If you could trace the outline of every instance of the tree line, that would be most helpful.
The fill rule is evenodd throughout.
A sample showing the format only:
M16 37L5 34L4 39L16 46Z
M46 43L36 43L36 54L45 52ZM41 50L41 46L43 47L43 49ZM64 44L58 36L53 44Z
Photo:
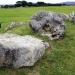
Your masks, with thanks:
M7 8L20 7L29 7L33 6L37 7L42 6L61 6L66 4L60 4L62 3L58 4L53 4L49 3L41 2L34 3L25 1L24 0L22 1L17 1L16 4L12 5L1 5L2 8Z

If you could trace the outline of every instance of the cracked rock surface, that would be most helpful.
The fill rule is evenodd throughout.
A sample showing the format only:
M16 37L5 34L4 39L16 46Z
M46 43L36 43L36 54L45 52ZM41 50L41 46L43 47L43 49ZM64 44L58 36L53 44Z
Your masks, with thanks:
M65 25L64 21L68 19L68 16L64 14L60 13L52 12L39 12L37 13L32 17L30 22L29 23L29 24L33 31L38 32L39 32L43 35L49 36L48 37L52 40L53 39L56 39L63 38L65 29Z

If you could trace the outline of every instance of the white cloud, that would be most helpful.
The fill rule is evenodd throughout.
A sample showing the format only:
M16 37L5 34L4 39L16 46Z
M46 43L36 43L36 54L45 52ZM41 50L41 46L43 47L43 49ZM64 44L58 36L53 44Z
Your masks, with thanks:
M25 1L32 2L36 2L40 1L52 3L58 3L68 1L75 1L75 0L27 0ZM0 0L0 4L15 4L17 2L15 1L19 1L21 0Z

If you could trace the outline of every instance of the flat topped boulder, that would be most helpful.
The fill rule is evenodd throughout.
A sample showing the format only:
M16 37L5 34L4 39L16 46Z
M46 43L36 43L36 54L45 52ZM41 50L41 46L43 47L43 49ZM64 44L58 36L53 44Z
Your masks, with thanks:
M38 39L32 36L26 35L28 36L21 36L13 34L1 34L0 37L0 67L10 67L19 68L25 66L33 66L36 61L37 63L37 59L38 61L40 57L41 58L45 52L45 49L50 45L47 43L42 41L44 40L42 40Z

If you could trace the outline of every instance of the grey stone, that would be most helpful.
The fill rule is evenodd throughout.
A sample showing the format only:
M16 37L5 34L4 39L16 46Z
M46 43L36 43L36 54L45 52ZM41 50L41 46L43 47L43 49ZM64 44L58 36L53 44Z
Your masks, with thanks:
M1 34L0 37L0 67L9 67L18 68L26 66L33 66L37 60L38 60L44 55L45 51L45 49L49 47L49 44L47 42L43 42L43 40L38 39L32 36L26 35L28 36L21 36L13 34L8 34L10 33L6 34Z
M73 22L74 24L75 22L75 12L73 10L73 12L69 14L69 20Z
M38 12L37 14L32 17L30 22L29 23L29 24L32 29L32 30L42 33L40 34L44 35L48 34L46 35L51 34L51 37L55 39L58 39L56 38L57 36L59 40L60 37L63 37L65 29L65 25L64 21L68 19L67 15L59 13L53 12ZM50 38L49 35L48 37Z
M12 30L14 28L22 26L26 24L25 22L12 22L6 27L5 31Z

